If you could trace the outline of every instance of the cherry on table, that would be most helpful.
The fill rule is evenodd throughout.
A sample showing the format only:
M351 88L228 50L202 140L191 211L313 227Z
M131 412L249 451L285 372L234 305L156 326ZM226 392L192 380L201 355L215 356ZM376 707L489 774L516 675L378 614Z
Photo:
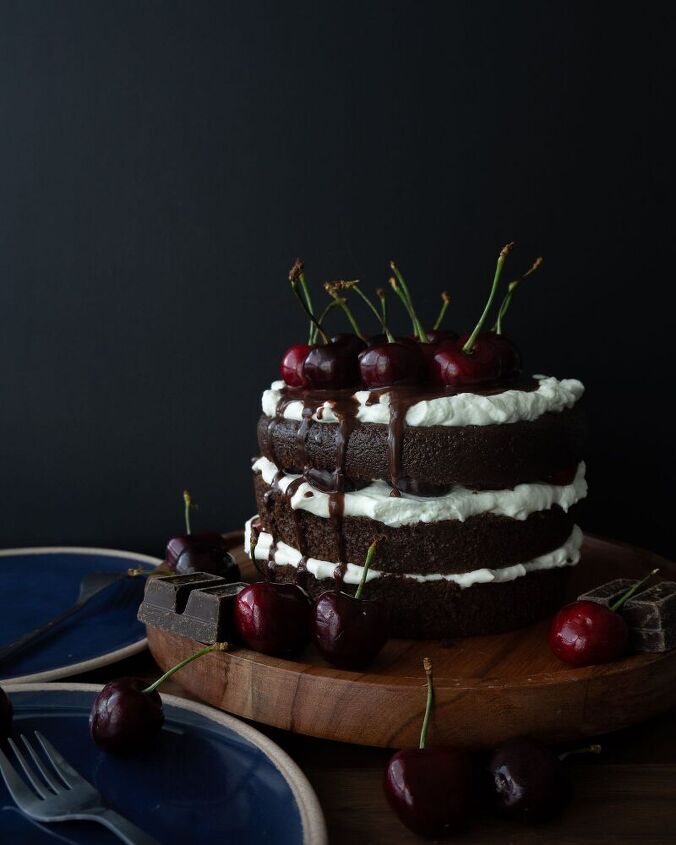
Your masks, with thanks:
M0 689L0 743L9 736L11 729L13 714L13 708L10 699L1 686Z
M423 380L424 370L424 364L422 356L417 344L412 344L397 342L390 342L369 348L359 356L359 367L363 384L370 389L394 386L414 385L419 383Z
M500 813L525 822L545 822L561 814L572 798L572 784L559 757L540 742L525 737L511 740L498 747L490 759L488 770L492 801Z
M177 664L150 685L141 679L129 677L120 678L105 685L94 700L89 719L90 734L96 745L106 752L123 755L134 754L146 748L155 738L160 731L164 722L162 700L157 688L176 672L194 660L212 651L225 649L226 644L218 643L199 650Z
M307 355L303 365L303 374L309 387L316 389L341 389L355 387L359 382L359 370L357 356L348 345L334 344L330 343L313 347Z
M301 388L307 386L307 381L303 371L303 365L306 357L312 347L308 344L300 343L292 346L285 352L280 365L280 370L282 378L287 385L293 388Z
M362 595L378 539L369 546L361 578L354 596L341 591L327 591L320 596L314 605L313 626L314 641L322 655L331 663L341 668L356 669L368 665L382 649L388 638L388 620L387 607L380 601L363 599Z
M565 606L555 614L550 625L548 638L551 651L561 660L574 666L581 667L610 662L622 656L626 650L629 636L628 626L618 611L645 583L651 576L657 573L655 569L631 588L609 608L589 600L575 601Z
M427 700L419 748L399 751L391 759L385 772L384 789L388 802L399 818L408 828L419 835L435 838L459 833L465 828L474 810L476 801L477 783L473 761L468 753L448 747L426 747L427 732L433 700L432 671L431 662L425 657L424 664L427 680Z
M311 602L308 594L297 585L262 581L244 588L237 596L234 613L235 628L239 637L249 648L262 653L279 656L291 655L299 652L309 643L311 636Z

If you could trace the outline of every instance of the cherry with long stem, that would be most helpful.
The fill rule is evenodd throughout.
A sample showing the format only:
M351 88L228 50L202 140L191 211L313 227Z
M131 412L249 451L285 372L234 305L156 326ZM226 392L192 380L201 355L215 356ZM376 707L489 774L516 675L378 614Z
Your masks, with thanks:
M358 587L353 596L343 591L330 590L322 594L315 602L312 621L314 641L323 656L331 663L341 668L358 669L368 665L380 653L388 638L388 615L386 605L376 599L363 599L364 587L368 579L368 572L380 538L376 538L369 547Z
M391 759L386 769L384 787L386 796L392 808L407 827L417 833L429 837L436 838L459 833L466 825L476 805L477 779L472 759L466 752L443 746L427 747L427 737L434 698L434 693L431 661L424 657L423 664L427 681L427 691L425 711L418 748L399 751Z
M496 334L502 334L502 321L511 303L514 294L519 284L535 272L540 267L543 262L543 257L538 257L526 273L519 278L509 283L507 292L499 308L497 317L492 329Z
M152 684L146 686L141 679L128 677L112 681L105 685L94 701L89 720L90 733L96 745L104 751L123 754L136 753L149 744L160 731L164 722L164 715L161 697L157 691L159 686L174 674L194 660L211 652L225 650L228 643L217 643L205 647L190 655L166 672Z
M510 242L504 246L500 252L497 260L495 273L487 302L481 315L473 331L463 346L461 351L467 354L471 354L477 337L481 331L490 311L496 296L505 261L513 248L515 242Z

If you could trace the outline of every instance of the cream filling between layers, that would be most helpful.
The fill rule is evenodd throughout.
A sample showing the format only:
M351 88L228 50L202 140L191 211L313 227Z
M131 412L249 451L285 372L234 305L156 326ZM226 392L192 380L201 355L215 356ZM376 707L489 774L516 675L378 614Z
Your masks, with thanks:
M568 485L554 485L542 483L520 484L510 490L486 491L474 491L458 486L446 494L436 497L422 497L405 494L395 498L390 495L392 488L385 481L376 480L362 489L344 494L344 516L366 517L391 527L421 523L431 523L446 520L464 521L472 516L488 513L524 521L534 512L548 510L557 505L565 511L586 496L585 463L580 462L574 481ZM303 510L322 518L329 518L329 496L304 481L289 499L291 508ZM264 481L270 486L278 474L278 466L262 456L252 464L254 472L260 472ZM285 474L276 482L283 494L290 485L299 475Z
M576 525L565 545L525 563L520 563L498 569L483 568L463 573L443 574L439 573L423 574L405 574L400 577L423 583L445 580L453 582L462 589L471 587L475 584L502 583L514 580L531 572L576 565L580 559L580 553L583 537L581 529ZM267 532L260 532L254 553L256 560L272 560L276 564L282 566L289 565L297 568L302 558L299 551L280 541L276 542L274 553L270 554L274 538ZM317 580L333 578L339 564L307 557L306 568ZM355 585L360 582L363 570L363 566L348 563L343 578L343 583ZM245 525L245 547L250 553L251 535L251 524L256 517L252 517ZM382 577L390 577L389 573L369 569L366 578L367 582Z
M534 420L547 412L559 412L574 405L584 393L584 387L580 381L573 379L560 380L542 375L532 377L539 382L537 389L532 391L508 390L498 394L488 395L465 393L418 401L407 410L405 421L409 427L446 426L481 426ZM372 392L362 389L354 394L359 406L356 417L361 423L388 424L390 417L390 395L386 392L380 394L376 403L366 404ZM275 381L262 395L262 410L267 416L274 417L285 385L283 381ZM330 399L323 403L319 417L316 411L312 419L319 422L334 423L338 421ZM283 413L285 419L302 421L303 401L297 400L288 403Z

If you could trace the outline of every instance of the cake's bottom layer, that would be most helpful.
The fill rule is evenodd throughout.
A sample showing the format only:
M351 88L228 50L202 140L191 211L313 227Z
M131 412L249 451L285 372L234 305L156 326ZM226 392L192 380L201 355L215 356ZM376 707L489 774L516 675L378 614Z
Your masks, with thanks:
M569 567L536 571L507 582L480 584L464 589L449 581L418 582L395 576L373 579L365 585L364 598L381 600L388 608L390 623L390 635L395 638L420 639L442 639L498 633L523 627L549 615L561 606L567 581L570 573ZM310 572L302 573L302 584L313 598L328 590L336 590L336 581L331 578L316 579ZM296 566L276 566L274 580L298 583L299 577ZM353 594L356 586L343 584L342 589Z

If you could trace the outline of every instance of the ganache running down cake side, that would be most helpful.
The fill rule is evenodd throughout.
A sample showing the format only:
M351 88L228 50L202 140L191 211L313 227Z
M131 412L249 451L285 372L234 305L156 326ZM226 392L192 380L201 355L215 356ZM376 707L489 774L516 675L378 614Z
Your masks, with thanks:
M309 343L293 346L282 359L282 379L264 391L257 431L260 455L252 464L258 514L247 522L245 541L263 578L300 584L314 597L328 590L356 591L369 545L378 540L365 583L364 597L380 599L388 608L392 637L443 638L500 632L529 624L559 607L571 567L579 562L583 534L575 522L576 505L586 496L584 453L587 423L579 402L585 389L578 380L522 375L518 349L502 332L502 322L518 284L538 267L541 260L508 286L491 331L485 329L486 319L497 296L502 268L511 249L510 244L501 251L486 307L474 331L464 337L438 327L425 332L417 318L408 286L394 263L391 288L411 317L414 335L396 341L388 331L384 290L377 291L381 307L370 305L385 334L370 338L361 333L350 304L366 297L357 281L327 284L329 310L345 311L356 333L329 338L323 333L327 310L314 314L301 261L290 272L291 286L312 318Z

